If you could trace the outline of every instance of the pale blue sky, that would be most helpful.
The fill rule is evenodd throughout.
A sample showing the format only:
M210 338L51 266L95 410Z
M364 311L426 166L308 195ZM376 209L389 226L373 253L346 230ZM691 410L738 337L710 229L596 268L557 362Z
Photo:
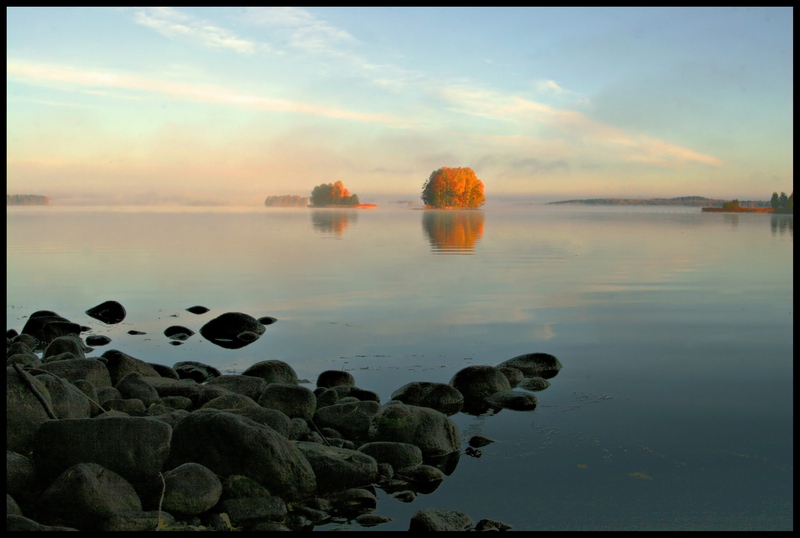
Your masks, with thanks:
M787 8L744 9L498 8L146 8L104 9L8 8L7 15L7 193L45 194L61 202L260 204L268 194L308 194L315 185L340 180L362 199L417 198L429 173L442 166L471 166L485 184L487 197L517 195L545 199L610 196L701 196L767 200L772 192L793 190L793 9Z

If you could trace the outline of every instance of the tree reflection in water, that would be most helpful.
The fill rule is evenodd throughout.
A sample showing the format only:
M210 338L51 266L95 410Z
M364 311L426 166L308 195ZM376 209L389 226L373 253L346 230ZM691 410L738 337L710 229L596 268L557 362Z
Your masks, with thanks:
M483 211L477 210L424 210L422 224L431 245L432 251L437 254L471 254L477 242L481 239L483 232L485 215Z
M356 211L352 210L345 210L327 209L325 210L314 210L311 215L313 228L318 231L325 234L333 234L340 237L344 231L349 225L351 221L356 221L358 216Z

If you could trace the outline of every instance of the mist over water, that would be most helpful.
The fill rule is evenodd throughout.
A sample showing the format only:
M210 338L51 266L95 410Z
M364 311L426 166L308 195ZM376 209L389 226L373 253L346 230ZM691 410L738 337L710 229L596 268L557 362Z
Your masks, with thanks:
M476 364L494 365L522 353L553 353L564 365L531 412L502 411L494 415L453 415L464 440L478 432L495 440L478 459L462 455L454 472L433 492L406 505L380 492L377 513L395 518L379 530L407 530L411 514L425 506L461 510L475 519L500 519L518 530L623 529L793 529L793 216L760 214L705 214L695 207L586 208L507 202L476 211L420 211L395 203L368 210L181 208L94 209L9 207L7 211L7 328L21 330L29 314L47 308L114 340L89 356L114 348L146 361L170 365L187 359L206 362L226 373L240 373L255 362L274 358L290 363L312 389L318 373L328 369L348 369L360 387L377 392L385 404L394 390L411 381L448 382L459 369ZM201 338L198 328L228 310L278 318L257 341L239 349L225 349ZM84 311L106 300L120 301L128 312L122 324L110 326L88 317ZM196 332L180 346L171 345L163 330L178 323ZM212 309L201 316L185 311L195 304Z

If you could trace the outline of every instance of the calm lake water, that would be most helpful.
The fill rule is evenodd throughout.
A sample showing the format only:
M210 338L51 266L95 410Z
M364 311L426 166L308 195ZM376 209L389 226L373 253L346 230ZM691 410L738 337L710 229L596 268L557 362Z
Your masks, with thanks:
M377 530L407 530L411 514L425 506L461 510L473 517L501 520L518 530L663 529L793 529L793 216L709 214L687 207L603 208L491 202L481 211L428 212L387 204L372 210L154 208L130 210L8 207L7 215L7 328L21 330L29 313L46 308L114 339L90 356L115 348L146 361L170 365L187 359L209 363L226 373L239 373L258 360L277 359L290 363L312 390L318 373L328 369L348 369L360 387L376 391L386 403L393 391L411 381L446 382L467 365L493 365L526 352L548 352L558 357L564 368L538 396L539 406L531 412L502 411L493 415L453 415L465 441L478 432L495 440L478 459L463 454L455 470L437 490L406 505L379 491L378 513L395 519ZM180 346L170 345L162 330L177 323L197 331L207 321L228 310L278 318L257 342L237 350L220 348L196 334ZM85 315L85 310L111 298L124 304L129 315L120 325L107 326ZM203 304L212 311L197 317L184 309ZM131 328L148 333L131 337Z

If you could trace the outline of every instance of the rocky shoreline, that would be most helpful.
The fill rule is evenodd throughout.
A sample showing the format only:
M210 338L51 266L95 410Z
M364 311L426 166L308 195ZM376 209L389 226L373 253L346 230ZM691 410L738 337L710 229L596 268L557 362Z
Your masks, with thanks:
M419 381L398 388L384 404L376 393L358 386L349 371L330 370L319 373L314 391L301 385L292 366L279 360L264 360L235 375L224 375L210 365L185 360L167 368L110 348L97 357L90 346L108 344L108 339L80 335L91 330L48 310L31 314L21 331L7 330L7 530L310 530L318 526L350 522L369 528L392 520L377 513L377 488L402 502L410 503L420 494L431 494L455 469L461 456L481 457L480 447L493 441L479 435L464 440L450 416L460 412L478 414L501 409L532 411L538 402L533 392L544 389L561 368L559 360L545 352L520 355L494 366L472 365L456 372L449 384ZM274 320L231 311L207 323L199 332L212 343L235 350L257 339ZM417 511L408 523L408 530L509 530L511 525L487 518L476 521L460 511L428 508ZM126 316L122 306L110 300L86 312L104 323L117 323ZM188 337L188 333L172 330L172 338Z

